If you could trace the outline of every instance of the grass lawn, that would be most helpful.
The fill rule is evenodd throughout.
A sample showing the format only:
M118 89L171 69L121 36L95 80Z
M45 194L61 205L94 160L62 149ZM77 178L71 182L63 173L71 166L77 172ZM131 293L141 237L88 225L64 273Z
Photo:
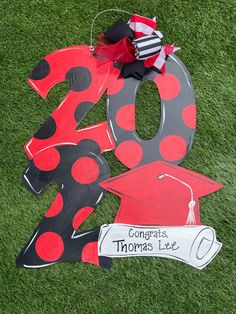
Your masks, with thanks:
M235 121L236 87L234 62L236 58L235 47L235 34L236 2L232 0L191 0L187 1L175 0L129 0L78 1L72 0L1 0L0 7L0 56L1 64L0 87L1 98L0 113L1 121L0 138L1 144L0 165L1 169L0 222L0 313L184 313L236 313L235 276L235 163ZM187 66L191 74L196 94L198 125L193 147L182 166L205 175L223 184L224 188L201 200L201 215L203 223L215 228L218 240L224 244L222 250L209 266L200 271L177 261L157 258L139 258L115 259L111 270L107 271L88 264L80 263L64 263L38 270L16 269L15 258L32 233L55 196L58 186L53 185L42 195L38 197L32 195L21 182L21 175L28 162L23 146L67 94L68 86L65 82L51 90L46 100L41 99L27 84L26 80L32 69L43 56L62 47L89 43L89 36L91 20L98 12L108 8L119 8L151 17L155 14L160 22L160 28L165 34L165 43L174 43L182 48L177 54ZM138 132L145 138L149 138L155 134L160 113L155 101L157 97L152 85L148 84L140 89L138 96L137 122ZM112 222L119 205L119 199L108 193L93 215L82 225L82 230ZM95 108L91 111L83 122L83 126L105 119L105 96ZM109 13L98 19L94 33L100 33L119 17L127 18L125 14ZM103 155L109 160L112 177L126 170L110 152Z

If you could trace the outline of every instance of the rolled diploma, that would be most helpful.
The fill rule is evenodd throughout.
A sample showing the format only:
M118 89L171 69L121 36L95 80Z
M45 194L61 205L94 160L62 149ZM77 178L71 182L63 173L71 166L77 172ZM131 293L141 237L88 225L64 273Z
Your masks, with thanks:
M118 257L143 256L155 256L169 258L179 260L188 264L196 268L201 269L208 265L217 254L221 248L222 244L216 240L215 230L211 227L202 225L198 226L142 226L122 224L111 224L107 225L102 225L100 231L98 243L98 256L105 256L113 258Z

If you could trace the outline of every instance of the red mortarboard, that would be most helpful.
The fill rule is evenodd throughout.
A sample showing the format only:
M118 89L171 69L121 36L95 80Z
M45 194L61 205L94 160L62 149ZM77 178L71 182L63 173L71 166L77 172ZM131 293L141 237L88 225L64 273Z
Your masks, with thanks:
M142 225L172 225L201 224L198 208L200 197L207 195L221 188L222 185L204 176L187 169L160 161L158 161L129 171L123 174L104 181L99 184L107 190L121 198L121 204L115 219L115 223L124 223Z

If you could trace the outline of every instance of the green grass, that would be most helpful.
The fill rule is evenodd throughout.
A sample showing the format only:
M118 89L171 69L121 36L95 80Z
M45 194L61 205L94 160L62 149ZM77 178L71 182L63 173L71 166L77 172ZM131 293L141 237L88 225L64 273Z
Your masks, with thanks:
M0 79L1 95L1 128L0 139L1 143L0 164L1 168L0 225L0 313L168 313L235 313L235 212L235 103L235 32L236 2L232 0L192 0L186 1L134 0L72 1L2 0L0 4L0 49L1 71ZM193 148L182 165L222 183L225 188L201 200L201 215L203 223L215 228L218 238L223 244L222 251L206 269L199 271L177 261L157 258L114 259L112 270L108 271L84 263L65 263L39 270L15 269L15 257L31 235L56 193L57 186L52 186L40 197L33 196L21 182L21 175L28 161L23 149L24 144L58 105L67 93L68 86L64 83L50 91L47 99L43 100L27 85L26 80L31 70L44 55L63 47L88 43L91 19L100 11L108 8L121 8L147 16L157 15L161 30L165 32L165 43L174 43L182 48L177 54L187 66L191 74L196 93L198 124ZM142 87L139 93L137 119L140 133L147 138L154 134L158 111L152 98L156 96L152 87ZM97 210L84 224L83 230L105 223L111 223L119 205L119 199L108 193ZM105 118L105 102L104 97L86 119L87 125ZM126 15L113 13L100 18L95 26L95 33L100 33L119 17ZM117 175L126 169L110 153L104 154L110 163L112 175Z

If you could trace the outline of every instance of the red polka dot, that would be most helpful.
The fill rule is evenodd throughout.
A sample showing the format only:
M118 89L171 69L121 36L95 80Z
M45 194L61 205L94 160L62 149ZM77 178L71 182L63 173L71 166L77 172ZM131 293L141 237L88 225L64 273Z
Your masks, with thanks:
M113 95L119 92L124 86L124 82L125 82L124 78L120 77L119 78L120 70L116 68L114 68L112 73L109 78L107 89L107 94L109 95Z
M187 149L185 140L181 137L176 135L170 135L168 136L167 136L161 141L160 146L160 152L162 156L165 160L171 161L178 160L184 157L186 153Z
M180 84L177 78L173 74L165 73L157 76L154 80L158 88L160 95L161 99L168 100L170 100L174 98L179 94L180 90Z
M57 260L62 256L64 249L64 244L62 239L57 233L53 232L46 232L38 237L35 247L37 253L40 258L48 262L52 262Z
M75 180L81 184L88 184L93 182L98 179L99 173L99 167L96 161L93 159L89 157L83 157L79 159L73 164L71 172L72 172L72 176Z
M98 248L98 242L88 242L84 247L82 251L82 253L81 257L83 262L91 263L97 265L99 265Z
M189 105L183 109L182 116L183 122L190 128L196 128L196 106L195 104L191 104Z
M118 111L116 115L116 122L119 127L125 130L131 131L135 130L135 105L133 104L127 104L129 105L122 106Z
M57 149L53 147L49 148L36 154L33 160L36 167L39 169L43 171L50 171L56 168L58 165L60 161L60 155Z
M119 144L115 151L115 154L118 159L125 165L129 168L132 168L138 165L140 162L142 158L143 154L143 150L141 146L141 145L136 142L131 140L127 140Z
M72 225L74 229L77 229L89 215L93 212L94 208L90 207L83 207L82 209L81 207L75 215L72 222Z
M45 214L45 217L49 218L52 217L56 216L62 209L63 207L63 199L61 194L59 192L56 197L50 207Z

